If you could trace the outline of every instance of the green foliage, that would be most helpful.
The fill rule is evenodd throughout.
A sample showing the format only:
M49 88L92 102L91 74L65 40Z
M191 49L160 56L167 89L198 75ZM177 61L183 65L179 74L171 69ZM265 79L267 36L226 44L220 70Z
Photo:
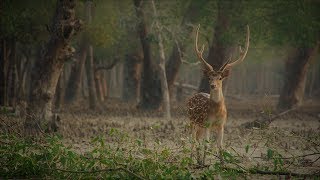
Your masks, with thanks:
M252 27L252 39L255 41L261 41L270 45L287 45L295 47L299 47L314 46L314 43L319 40L319 33L318 29L320 28L319 17L320 3L316 1L302 1L304 0L288 1L279 0L271 1L264 0L262 1L248 0L243 2L244 6L243 17Z
M5 38L14 39L21 42L26 43L38 43L43 41L47 39L48 32L45 25L50 25L50 19L52 18L54 11L55 3L56 1L51 0L47 1L37 0L27 0L23 1L13 0L4 0L3 4L5 8L2 8L1 15L2 16L0 24L1 30L0 38Z
M246 153L250 152L249 151L250 145L246 145L245 150Z
M218 21L218 13L220 8L221 16L229 18L229 28L219 39L225 43L235 45L244 43L245 25L250 25L251 33L251 44L248 59L260 62L278 57L278 52L283 52L283 48L278 47L307 46L313 46L315 42L319 40L320 18L319 14L320 4L318 1L306 1L302 0L290 1L278 0L270 1L264 0L224 1L218 0L214 1L204 0L191 1L191 0L173 0L169 1L155 1L158 14L157 19L163 28L161 32L163 37L165 50L166 54L170 54L175 41L180 41L186 44L184 57L189 61L196 59L192 50L193 40L186 32L186 28L190 28L193 25L201 24L201 30L200 41L212 43L212 36ZM85 13L86 0L77 1L76 11L76 15L85 22L82 30L87 34L87 38L94 47L95 56L100 60L109 60L116 56L123 56L141 50L141 45L136 28L138 21L132 0L125 0L119 1L113 0L109 1L97 0L93 1L92 23L86 23L86 11ZM48 31L46 26L50 25L55 8L56 1L30 0L21 1L15 0L4 0L1 13L0 32L0 38L12 39L31 49L36 49L37 46L48 40ZM157 41L154 28L154 17L148 1L146 1L147 7L144 9L149 31L149 39L152 43L153 56L156 57L157 49L155 45ZM74 43L79 45L82 35L76 37ZM187 26L183 25L182 21L186 21ZM199 11L194 14L195 10Z
M298 0L296 1L276 1L275 5L276 9L275 14L277 14L273 19L273 26L272 28L275 32L273 37L275 37L275 41L279 40L278 41L283 44L288 43L300 46L307 46L314 45L315 42L319 40L319 31L320 26L319 19L319 15L320 3L316 1L308 1Z
M267 152L267 159L269 160L273 160L273 164L274 166L273 170L276 171L283 170L284 167L283 166L284 164L282 155L276 151L271 149L268 149Z
M267 149L266 160L272 162L272 166L265 166L246 169L240 165L240 161L239 157L227 151L221 151L219 156L224 163L223 165L218 159L212 164L203 167L196 164L190 157L190 150L185 144L177 154L175 150L168 147L163 147L160 141L157 141L152 145L140 139L134 139L117 129L111 129L105 137L100 136L93 139L90 144L90 149L82 154L75 151L73 147L67 147L59 136L50 136L36 141L7 134L1 135L0 158L1 163L0 168L1 178L36 178L63 179L67 178L80 179L100 178L107 179L190 179L195 178L214 179L218 175L224 178L231 179L235 179L240 176L244 177L249 173L254 173L258 171L265 171L271 169L275 172L285 172L284 164L282 155L276 151L271 149Z
M109 178L124 179L139 179L143 177L150 179L163 179L174 178L185 179L191 177L191 173L186 168L192 161L188 158L181 158L181 161L171 164L166 162L172 155L169 149L157 151L141 146L142 141L137 141L137 144L125 145L123 143L128 141L127 135L120 133L120 131L114 129L109 132L110 137L114 139L118 143L114 144L107 144L105 138L99 137L92 140L93 149L89 152L83 155L77 153L70 148L63 145L61 139L55 136L46 138L44 142L40 143L7 135L1 137L1 143L6 143L0 147L1 154L0 157L2 163L0 167L0 173L2 178L29 178L33 177L42 178L68 178L72 174L72 178L88 178L97 177L111 179Z

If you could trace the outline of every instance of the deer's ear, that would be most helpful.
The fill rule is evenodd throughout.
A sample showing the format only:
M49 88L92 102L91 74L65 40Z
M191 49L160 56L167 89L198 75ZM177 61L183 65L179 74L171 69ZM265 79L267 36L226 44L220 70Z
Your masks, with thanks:
M230 68L226 68L222 73L221 77L224 79L225 78L227 78L230 74Z

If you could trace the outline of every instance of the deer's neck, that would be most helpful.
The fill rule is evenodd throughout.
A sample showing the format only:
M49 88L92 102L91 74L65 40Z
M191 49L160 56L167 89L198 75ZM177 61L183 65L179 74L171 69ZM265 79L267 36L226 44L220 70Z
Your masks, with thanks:
M210 90L210 99L216 103L219 103L224 101L223 93L222 91L222 87L221 89L215 90Z

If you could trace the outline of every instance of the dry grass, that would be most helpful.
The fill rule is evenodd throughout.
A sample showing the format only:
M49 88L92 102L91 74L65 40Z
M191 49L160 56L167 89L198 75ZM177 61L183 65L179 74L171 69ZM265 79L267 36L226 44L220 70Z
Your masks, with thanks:
M262 169L265 167L273 167L274 161L270 161L267 153L271 150L275 153L281 154L280 159L283 159L283 167L292 172L301 173L319 173L320 165L320 120L318 115L319 111L294 111L282 117L271 123L270 127L265 129L244 129L240 125L246 122L254 120L270 104L258 102L255 104L248 103L246 108L243 106L232 106L234 102L229 102L230 110L225 132L225 140L224 138L225 149L237 157L238 161L237 165L247 168L256 167ZM160 144L163 149L168 148L174 153L179 154L186 147L190 146L189 122L187 118L181 105L176 105L173 118L171 120L167 120L160 117L160 112L141 112L135 111L132 107L119 104L115 105L114 103L105 105L106 111L91 112L80 108L69 109L68 112L61 112L61 121L60 128L58 133L62 135L64 143L73 147L79 153L84 154L92 148L90 143L92 138L99 136L106 136L107 143L114 144L114 138L107 136L111 129L117 129L133 138L140 139L146 143L146 147L152 148ZM21 122L17 118L5 116L1 116L2 120L1 127L2 132L12 131L12 127L18 130L21 126ZM213 164L219 160L214 155L210 155L206 164ZM215 152L214 136L212 138L210 153ZM255 179L256 175L250 175L251 179Z

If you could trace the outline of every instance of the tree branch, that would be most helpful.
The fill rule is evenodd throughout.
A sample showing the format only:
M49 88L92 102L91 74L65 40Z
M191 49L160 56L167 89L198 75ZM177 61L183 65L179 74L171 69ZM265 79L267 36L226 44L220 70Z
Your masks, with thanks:
M297 109L299 107L296 107L289 109L279 113L273 116L268 119L264 118L261 118L261 117L251 122L248 122L241 125L241 126L249 129L250 128L256 127L257 128L261 128L266 127L270 124L275 120L280 117L292 111Z
M55 170L63 172L74 173L76 173L81 174L79 173L88 174L93 173L106 172L119 171L123 171L139 179L146 179L142 177L141 176L127 169L122 167L117 167L119 168L108 168L95 170L89 171L78 171L62 169L58 168L50 169L51 170Z
M243 174L252 174L269 175L283 175L288 176L305 177L311 177L318 176L320 175L317 171L317 173L309 174L304 174L292 172L286 171L266 171L255 169L251 169L245 170L237 169L229 167L222 167L223 170L235 171L235 172ZM211 165L204 165L202 166L198 166L194 169L202 169L207 168Z
M116 57L113 62L111 64L107 65L102 65L97 67L96 66L94 70L96 74L97 71L103 70L107 70L111 69L117 64L118 60Z

